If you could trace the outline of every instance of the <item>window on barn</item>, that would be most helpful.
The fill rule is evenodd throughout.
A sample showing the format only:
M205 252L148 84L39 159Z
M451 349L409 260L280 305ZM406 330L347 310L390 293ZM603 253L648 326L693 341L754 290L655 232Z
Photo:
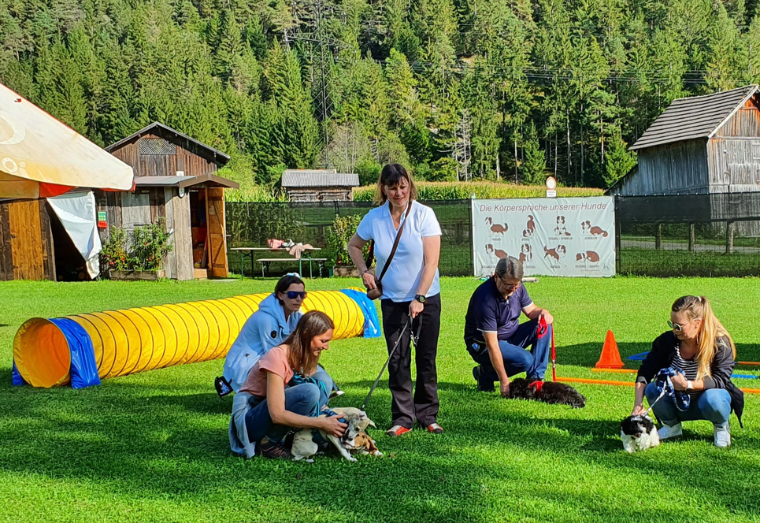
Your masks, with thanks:
M139 141L139 153L142 155L176 155L176 145L160 138L144 138Z

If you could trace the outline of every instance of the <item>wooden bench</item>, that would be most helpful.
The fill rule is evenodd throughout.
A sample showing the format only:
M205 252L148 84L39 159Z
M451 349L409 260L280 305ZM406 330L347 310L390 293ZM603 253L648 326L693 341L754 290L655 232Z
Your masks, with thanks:
M313 267L312 262L317 262L319 271L320 278L322 275L322 270L327 259L328 258L321 258L303 257L299 258L291 257L281 257L279 258L260 258L255 261L261 263L262 277L264 277L265 273L269 271L269 267L271 263L282 262L293 262L297 261L299 265L299 274L303 274L303 270L302 267L303 261L309 261L310 278L313 278Z

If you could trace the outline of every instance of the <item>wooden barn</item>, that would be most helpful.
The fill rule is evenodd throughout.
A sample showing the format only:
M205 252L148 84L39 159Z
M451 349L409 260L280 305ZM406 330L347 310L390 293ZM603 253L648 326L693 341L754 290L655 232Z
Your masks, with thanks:
M638 166L611 188L610 193L624 196L731 193L760 191L760 96L756 84L728 91L674 100L630 149L638 153Z
M105 149L133 168L135 177L135 190L131 192L96 192L99 215L105 211L106 227L101 230L101 236L105 241L109 227L117 226L129 231L140 225L151 224L162 218L166 221L166 229L172 232L173 249L163 264L167 277L182 280L210 277L221 278L228 276L224 195L224 188L239 188L237 183L216 175L218 169L229 161L229 156L165 125L156 122L133 134L109 146Z
M56 280L55 253L50 216L45 199L40 200L0 201L0 280Z
M296 202L303 201L353 201L353 187L359 187L358 174L349 174L337 173L333 168L323 170L284 170L281 180L281 185L288 195L290 201Z

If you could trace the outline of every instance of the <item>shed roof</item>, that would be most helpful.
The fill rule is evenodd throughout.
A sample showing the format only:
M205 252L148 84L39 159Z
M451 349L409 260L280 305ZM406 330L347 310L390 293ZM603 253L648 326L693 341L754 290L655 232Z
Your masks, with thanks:
M152 176L134 177L136 187L172 187L174 186L184 188L195 186L210 187L220 187L238 189L239 183L211 174L197 176Z
M680 141L704 138L711 138L716 131L753 95L758 91L758 85L751 85L708 95L683 98L675 100L669 106L654 122L629 150L633 151Z
M139 138L146 134L152 133L168 139L176 139L178 138L186 140L196 145L206 154L203 156L221 165L225 165L230 159L228 155L209 146L174 129L159 122L154 122L133 134L122 139L106 147L105 151L112 152L127 143L131 141Z
M282 175L281 184L283 188L334 187L356 187L360 185L358 174L337 173L333 168L328 170L285 170Z

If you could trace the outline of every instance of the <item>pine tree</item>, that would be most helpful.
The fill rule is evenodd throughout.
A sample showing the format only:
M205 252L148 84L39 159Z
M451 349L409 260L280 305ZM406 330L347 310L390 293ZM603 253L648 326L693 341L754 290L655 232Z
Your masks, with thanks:
M545 182L547 176L546 169L546 161L544 152L540 147L537 136L536 128L534 123L531 121L528 127L527 138L525 148L525 161L521 167L521 171L522 177L525 183L533 185L542 184Z
M627 145L622 139L619 130L613 134L606 158L604 182L607 187L611 187L613 185L635 167L637 162L636 158L636 154L627 150Z

